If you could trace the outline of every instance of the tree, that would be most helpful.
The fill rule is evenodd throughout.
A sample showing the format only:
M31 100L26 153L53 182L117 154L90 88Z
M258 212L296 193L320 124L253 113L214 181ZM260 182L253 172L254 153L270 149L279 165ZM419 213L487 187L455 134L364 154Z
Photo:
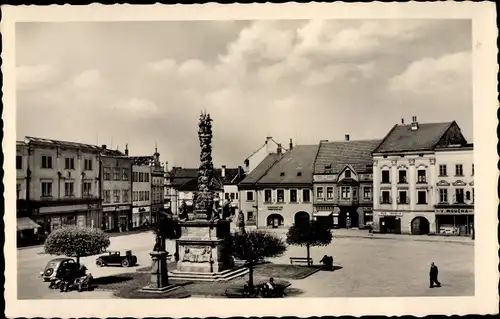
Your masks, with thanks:
M173 214L166 212L166 214L160 214L158 223L153 227L153 231L156 237L156 241L154 250L165 249L165 240L170 239L179 239L181 236L181 227L178 221L173 218ZM160 247L157 247L159 243Z
M69 226L57 230L51 233L47 238L44 245L45 254L46 253L53 255L62 255L76 258L76 262L79 263L81 257L96 255L102 253L110 244L109 236L100 229L73 226Z
M332 240L332 235L330 230L322 224L316 221L312 221L309 223L301 223L297 225L292 226L288 231L286 237L286 243L292 245L302 246L306 246L307 250L307 264L310 268L310 246L326 246L330 244Z
M253 268L257 262L269 257L277 257L282 255L286 250L286 244L282 239L273 234L256 230L258 231L237 232L229 236L229 244L232 255L236 258L245 261L246 265L249 269L249 281L248 285L251 292L254 288L253 279Z

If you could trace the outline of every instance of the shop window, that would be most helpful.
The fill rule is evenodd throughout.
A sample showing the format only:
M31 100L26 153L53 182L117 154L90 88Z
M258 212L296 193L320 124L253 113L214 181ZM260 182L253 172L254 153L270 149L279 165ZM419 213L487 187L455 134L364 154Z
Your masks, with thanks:
M332 200L333 200L333 187L327 187L327 199Z
M417 204L427 204L427 192L425 191L418 191L418 197Z
M323 199L323 187L318 187L316 191L317 191L317 198L319 199Z
M390 204L391 202L391 196L390 191L382 191L381 194L382 192L381 200L381 204Z
M297 196L297 190L293 189L291 190L290 191L290 202L295 203L298 201Z
M22 170L22 156L18 155L16 157L16 169L20 170L21 168Z
M417 171L417 183L426 183L426 170L421 169Z
M446 176L447 176L447 166L446 164L443 164L439 165L439 176L443 177Z
M264 191L264 201L267 203L271 203L272 201L272 190L267 189L267 190Z
M382 183L385 184L389 184L390 182L390 172L391 171L386 170L382 171Z
M308 203L306 202L310 202L310 194L309 189L303 189L303 202Z
M253 201L254 199L254 195L253 191L247 191L246 194L246 200L249 201Z
M282 189L278 189L277 192L277 202L279 203L283 203L284 201L284 190Z
M407 174L406 170L399 170L398 173L398 183L401 184L406 184L407 182Z
M458 176L463 176L463 165L461 164L456 164L456 171L455 175Z
M440 189L439 190L439 202L442 203L448 203L448 190L443 188L442 188Z

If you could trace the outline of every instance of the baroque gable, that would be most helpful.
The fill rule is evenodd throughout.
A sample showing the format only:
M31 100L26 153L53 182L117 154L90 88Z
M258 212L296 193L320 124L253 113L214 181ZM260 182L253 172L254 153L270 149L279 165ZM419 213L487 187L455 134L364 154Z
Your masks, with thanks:
M440 186L450 186L450 183L444 180L441 180L435 185Z
M451 185L456 186L465 186L468 184L466 183L465 182L461 180L458 180L452 183L454 184Z

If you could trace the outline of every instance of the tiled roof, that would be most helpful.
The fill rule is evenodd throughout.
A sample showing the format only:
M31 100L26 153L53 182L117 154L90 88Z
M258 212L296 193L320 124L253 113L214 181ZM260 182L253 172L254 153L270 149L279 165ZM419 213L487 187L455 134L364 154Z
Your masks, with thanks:
M222 176L222 169L220 168L216 169L214 173L216 177L217 177L222 181L224 185L235 185L239 183L244 177L245 179L245 174L243 168L239 167L240 168L226 168L225 171L225 176L224 178L220 177Z
M25 143L30 144L34 144L45 145L54 147L58 147L78 149L84 150L92 152L100 152L101 155L106 156L124 156L126 155L117 150L105 149L99 146L95 145L73 142L65 141L50 139L35 137L25 136Z
M376 153L410 151L417 151L432 150L454 122L443 122L439 123L426 123L418 124L418 130L411 130L411 124L407 125L395 125L391 131L386 136L374 152Z
M273 165L271 169L258 181L258 184L295 184L312 183L313 177L314 162L318 151L318 145L297 145L291 150L283 154L277 163Z
M153 156L133 156L128 158L132 159L133 165L149 165L154 164L154 160L155 160Z
M16 141L16 146L28 146L28 144L26 142L22 141Z
M197 188L198 168L189 168L173 167L169 173L169 177L171 181L171 185L175 188L182 188L186 190L196 190ZM225 177L223 180L223 184L236 184L244 177L244 173L242 168L226 168ZM216 168L218 169L214 169L214 176L216 180L221 180L222 170L221 168ZM217 187L220 187L220 183L217 181ZM240 174L238 177L238 173Z
M372 160L372 153L382 140L353 140L351 141L344 141L324 142L320 143L318 154L316 158L314 169L314 174L334 173L338 173L348 164L357 172L365 172L371 170Z
M266 156L262 162L258 164L256 168L249 173L240 183L240 185L250 185L256 183L276 162L279 158L279 155L276 153L271 153Z

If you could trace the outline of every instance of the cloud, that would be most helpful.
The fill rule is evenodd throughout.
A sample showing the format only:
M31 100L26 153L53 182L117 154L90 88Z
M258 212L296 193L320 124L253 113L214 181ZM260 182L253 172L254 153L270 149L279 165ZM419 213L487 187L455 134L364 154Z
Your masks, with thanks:
M147 99L135 98L133 98L124 104L124 108L128 111L137 116L150 115L158 112L158 108L156 104L151 101Z
M445 89L450 92L463 88L464 84L469 85L472 75L472 58L470 52L458 52L440 56L436 58L425 58L412 62L405 71L389 80L388 85L389 90L394 92L399 91L406 92L410 92L418 94L426 94Z
M87 70L78 75L73 79L73 83L77 88L82 89L98 88L102 88L104 82L100 71L95 69L90 69L92 70Z
M16 71L16 83L17 89L22 90L27 90L37 88L38 85L46 84L56 78L58 74L58 72L54 66L47 64L39 64L35 65L25 65L17 66Z

